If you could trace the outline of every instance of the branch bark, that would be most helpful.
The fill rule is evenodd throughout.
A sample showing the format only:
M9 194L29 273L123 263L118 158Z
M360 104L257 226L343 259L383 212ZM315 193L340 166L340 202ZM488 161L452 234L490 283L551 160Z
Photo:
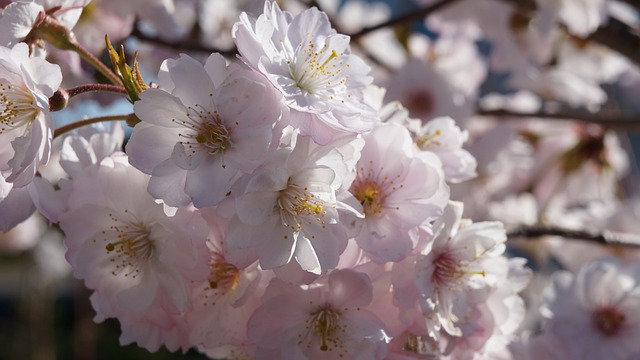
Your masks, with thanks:
M640 236L634 234L622 233L605 230L601 232L595 232L583 230L574 230L551 226L533 225L535 226L520 226L507 231L507 236L510 238L520 237L529 238L537 238L545 236L558 236L571 239L583 240L596 243L603 245L612 245L634 247L640 248Z
M548 113L544 112L528 113L520 113L503 110L478 110L476 114L482 116L487 116L503 118L510 118L514 120L526 120L535 118L542 119L569 121L575 121L600 125L606 128L617 129L636 129L640 128L640 118L607 117L600 114L593 114L578 112L568 112Z

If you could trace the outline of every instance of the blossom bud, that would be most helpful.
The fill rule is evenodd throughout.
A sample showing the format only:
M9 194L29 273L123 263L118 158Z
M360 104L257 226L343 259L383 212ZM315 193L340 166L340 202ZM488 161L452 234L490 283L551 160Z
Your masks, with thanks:
M75 36L72 31L63 25L51 16L46 16L42 21L35 26L32 32L35 39L40 39L44 40L57 48L64 50L71 50L75 49L75 45L77 42Z
M63 109L67 106L69 99L69 94L64 88L59 88L49 99L49 111L59 111Z

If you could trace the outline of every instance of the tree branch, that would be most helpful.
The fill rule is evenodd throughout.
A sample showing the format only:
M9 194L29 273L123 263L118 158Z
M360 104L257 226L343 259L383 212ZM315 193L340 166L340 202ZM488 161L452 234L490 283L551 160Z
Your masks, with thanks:
M571 239L575 239L593 242L603 245L611 245L635 247L640 247L640 236L634 234L622 233L605 230L601 232L594 232L583 230L573 230L552 226L545 226L539 225L529 226L523 225L507 231L507 236L510 238L520 237L529 238L536 238L546 236L558 236Z
M195 51L209 53L217 52L224 56L234 56L238 54L237 48L227 49L219 49L205 46L199 43L187 40L185 41L177 41L177 42L165 40L157 37L150 36L141 31L136 25L134 28L130 36L133 36L144 42L148 42L176 50Z
M544 112L528 113L520 113L503 110L478 110L476 114L482 116L487 116L503 118L509 118L513 120L527 120L532 118L565 121L576 121L580 122L600 125L606 128L623 129L636 129L640 128L640 118L621 118L605 116L601 114L594 115L586 113L576 112L568 112L548 113Z
M394 18L373 26L363 28L363 29L353 34L349 35L353 41L370 33L380 29L410 22L421 19L432 13L460 0L441 0L431 5L413 12Z

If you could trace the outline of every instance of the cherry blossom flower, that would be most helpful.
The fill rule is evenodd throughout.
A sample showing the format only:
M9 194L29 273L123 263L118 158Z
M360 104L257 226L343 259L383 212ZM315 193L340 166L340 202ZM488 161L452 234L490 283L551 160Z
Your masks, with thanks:
M262 304L249 319L248 335L258 346L256 358L266 358L263 353L270 350L272 355L285 356L290 359L380 359L385 355L387 338L382 322L367 307L373 299L372 283L367 274L348 269L336 270L306 289L295 285L286 284L278 279L272 280L263 297Z
M291 110L291 123L300 130L301 134L311 136L317 144L327 144L336 136L347 133L362 133L371 129L377 122L374 110L363 101L363 89L371 83L372 78L367 75L370 68L358 57L350 53L348 37L337 33L332 29L327 16L316 8L309 9L294 17L290 13L282 11L276 3L266 1L263 14L256 19L252 19L244 12L233 28L233 36L243 60L250 66L265 75L269 80L284 96L283 101Z
M335 267L347 243L347 230L344 223L340 221L341 214L350 213L354 216L361 216L353 206L357 206L357 202L349 193L337 191L347 173L345 164L351 161L335 148L315 147L308 137L299 137L293 150L283 149L276 153L271 160L247 179L243 190L236 199L236 215L231 219L227 231L227 246L231 249L256 248L262 269L272 269L289 263L293 258L304 270L318 274Z
M448 188L444 182L440 161L432 153L421 153L415 151L408 131L399 124L385 124L377 127L364 136L365 143L360 160L356 165L356 177L349 190L362 205L365 218L353 220L361 227L356 237L358 243L374 260L382 262L391 261L398 261L409 255L415 248L418 241L411 232L415 228L439 217L449 198Z
M48 99L58 87L61 81L61 73L58 66L38 58L29 58L28 48L27 44L17 44L11 50L0 46L0 171L4 180L3 189L0 194L4 194L6 187L22 187L26 185L33 179L38 165L47 163L51 146L52 136L52 124L49 118Z
M441 328L446 334L457 337L466 336L465 325L479 316L479 305L485 302L500 279L504 279L508 272L507 259L502 255L504 251L505 231L501 224L496 222L483 222L472 224L466 224L461 221L462 203L451 202L446 208L442 220L443 226L427 250L413 258L409 258L394 267L395 276L396 298L406 308L411 308L417 300L427 320L430 336L438 339ZM412 271L414 276L406 278Z
M227 66L223 57L218 54L212 54L204 65L185 55L176 60L168 60L159 76L160 89L149 89L140 94L141 100L134 105L136 115L143 121L135 127L126 149L133 165L152 176L149 185L149 193L172 206L182 206L193 202L196 207L214 206L228 196L233 183L240 174L251 172L262 163L279 142L280 130L275 126L281 115L280 103L277 95L263 78L254 72L234 65Z
M574 275L564 271L556 273L553 278L553 285L545 292L545 301L542 311L547 320L543 327L543 332L552 334L566 344L570 359L600 359L604 358L631 359L639 356L638 343L640 336L640 268L636 262L625 266L615 258L603 258L587 264Z
M198 214L182 208L171 219L164 214L163 207L145 192L149 177L129 165L125 156L104 159L99 166L88 167L82 175L73 178L73 188L69 197L69 211L60 217L60 225L65 234L65 244L68 249L66 256L76 277L85 280L86 286L97 291L98 301L108 314L124 312L144 312L159 298L179 310L183 310L190 305L190 292L189 281L205 281L207 274L207 262L205 242L208 231L207 225Z
M50 157L52 137L52 122L49 116L48 99L60 85L62 78L59 66L38 58L30 58L27 44L19 43L11 49L0 46L0 175L0 231L7 231L29 217L35 210L29 188L39 167L47 163Z

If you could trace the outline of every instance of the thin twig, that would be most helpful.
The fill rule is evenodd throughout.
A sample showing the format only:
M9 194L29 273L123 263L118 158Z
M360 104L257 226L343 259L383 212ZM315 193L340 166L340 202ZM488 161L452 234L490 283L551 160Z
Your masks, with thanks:
M521 120L534 119L532 118L565 121L577 121L585 123L597 124L607 128L624 129L635 129L640 128L640 118L621 118L604 116L601 114L592 115L587 113L571 112L567 112L549 113L545 112L527 113L521 113L504 110L478 110L476 115L496 117L503 119Z
M175 41L170 41L156 37L150 36L143 32L136 26L131 34L133 36L144 42L148 42L176 50L195 51L209 53L219 53L224 56L234 56L238 54L237 48L227 49L221 49L205 46L196 42L183 40L174 42Z
M595 232L583 230L574 230L558 227L537 225L529 226L523 225L507 231L507 236L510 238L520 237L529 238L536 238L546 236L558 236L571 239L583 240L604 245L613 245L635 247L640 247L640 235L626 233L622 233L605 230L601 232Z
M72 88L67 89L67 93L69 94L69 97L73 97L83 93L90 92L94 92L101 91L117 93L124 94L128 94L125 88L121 86L112 85L104 84L86 84L88 85L83 85Z
M96 123L108 121L116 121L125 120L130 114L124 114L122 115L115 115L105 116L90 118L71 123L63 126L59 128L55 129L54 133L53 138L56 138L65 133L73 130L83 126L90 125Z
M409 23L423 18L430 14L460 0L441 0L431 5L407 14L394 18L373 26L366 27L355 33L350 35L351 39L355 40L380 29L395 26L395 25Z

